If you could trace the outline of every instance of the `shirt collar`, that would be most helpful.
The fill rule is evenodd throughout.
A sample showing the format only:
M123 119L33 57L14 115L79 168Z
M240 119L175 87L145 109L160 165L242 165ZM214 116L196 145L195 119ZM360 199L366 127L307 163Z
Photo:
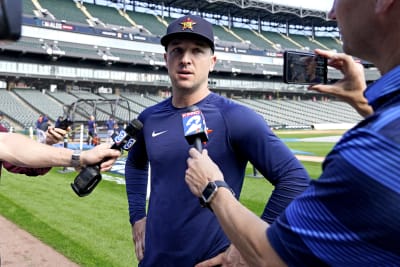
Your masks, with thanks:
M400 90L400 66L397 66L377 80L372 84L368 86L365 92L365 97L367 98L368 102L373 108L375 110L380 107L381 101L378 100L388 95Z

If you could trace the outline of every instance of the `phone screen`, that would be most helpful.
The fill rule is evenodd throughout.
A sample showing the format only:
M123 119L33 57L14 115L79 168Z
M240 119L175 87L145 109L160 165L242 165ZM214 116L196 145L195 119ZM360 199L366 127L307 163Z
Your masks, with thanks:
M327 83L327 59L312 53L293 51L284 51L284 82L294 84L310 84Z

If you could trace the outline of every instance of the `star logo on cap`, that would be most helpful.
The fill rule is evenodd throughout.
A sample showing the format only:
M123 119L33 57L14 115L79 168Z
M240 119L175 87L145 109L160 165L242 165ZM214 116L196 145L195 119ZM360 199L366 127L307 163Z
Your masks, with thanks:
M197 23L195 22L190 18L187 18L179 24L183 25L182 26L182 31L188 29L193 31L193 26Z

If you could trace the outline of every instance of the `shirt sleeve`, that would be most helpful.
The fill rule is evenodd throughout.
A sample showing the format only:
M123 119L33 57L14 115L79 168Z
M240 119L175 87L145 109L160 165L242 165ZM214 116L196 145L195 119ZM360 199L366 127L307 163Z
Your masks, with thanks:
M260 115L245 107L232 109L227 115L230 122L229 133L232 143L237 154L245 156L263 175L271 184L275 187L270 198L266 204L264 211L261 218L271 224L283 211L288 206L290 202L304 191L308 187L310 180L308 173L299 161L286 145L272 132L267 123Z
M47 173L51 170L51 167L41 168L34 168L22 167L16 166L12 164L7 162L3 162L3 164L4 168L8 170L9 172L27 175L28 176L37 176L44 175Z
M147 155L142 131L138 135L136 142L130 151L129 151L125 167L125 171L126 189L128 201L129 215L129 219L131 224L132 224L146 216L146 200L148 177L148 164Z
M398 166L400 155L399 145L389 138L363 129L345 135L329 154L323 164L324 169L320 178L313 181L306 191L289 205L285 211L267 231L268 238L273 248L289 266L396 266L400 261L399 251L397 242L400 226L398 206L392 204L400 202L400 171L392 166Z

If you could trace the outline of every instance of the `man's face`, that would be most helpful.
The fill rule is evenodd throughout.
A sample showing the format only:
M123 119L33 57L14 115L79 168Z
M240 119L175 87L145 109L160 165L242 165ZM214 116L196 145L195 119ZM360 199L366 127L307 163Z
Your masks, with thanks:
M308 62L306 66L306 72L308 76L310 76L314 75L316 71L317 63L315 58L309 58Z
M166 64L173 88L176 90L184 90L195 91L200 88L201 89L208 87L208 74L214 67L217 58L214 56L210 47L205 41L201 40L179 39L173 39L168 45L167 50L164 56Z
M343 40L343 48L344 52L357 56L357 55L361 55L368 50L372 40L371 37L375 35L374 32L375 31L374 22L372 18L375 6L375 0L335 0L331 10L328 15L330 19L336 20Z

